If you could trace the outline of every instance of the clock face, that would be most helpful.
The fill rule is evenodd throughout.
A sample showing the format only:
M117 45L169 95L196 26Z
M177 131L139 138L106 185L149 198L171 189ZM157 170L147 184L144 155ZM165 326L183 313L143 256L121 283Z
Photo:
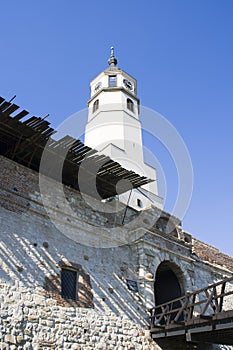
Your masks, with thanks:
M95 93L101 88L102 84L103 83L99 82L95 85L94 90Z
M134 87L133 83L127 79L123 79L123 83L126 88L132 91Z

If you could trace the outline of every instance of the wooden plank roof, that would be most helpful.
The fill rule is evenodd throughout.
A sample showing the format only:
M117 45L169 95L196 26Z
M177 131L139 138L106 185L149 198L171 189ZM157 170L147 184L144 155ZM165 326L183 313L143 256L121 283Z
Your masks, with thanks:
M47 154L51 160L60 159L65 153L62 175L62 181L64 184L80 190L78 178L78 173L81 168L84 173L86 184L81 190L90 195L96 197L95 191L93 192L91 184L96 184L96 189L101 198L108 198L132 188L136 188L152 181L152 180L125 169L118 163L112 160L108 157L100 154L95 150L84 145L81 141L67 135L59 140L52 139L52 135L57 132L51 127L49 122L45 120L47 116L43 118L34 116L28 118L29 112L25 110L19 111L20 107L10 101L6 101L3 97L0 96L0 154L38 172L41 170L40 165L42 155L45 149ZM122 190L116 187L120 180L125 180ZM45 175L54 177L49 166ZM85 170L83 165L85 164Z

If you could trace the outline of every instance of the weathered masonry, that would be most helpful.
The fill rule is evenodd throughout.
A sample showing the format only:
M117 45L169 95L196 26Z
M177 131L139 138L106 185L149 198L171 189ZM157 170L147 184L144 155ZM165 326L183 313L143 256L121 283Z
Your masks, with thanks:
M149 179L125 168L116 162L75 140L68 137L56 141L51 138L54 131L44 119L35 117L24 119L28 112L22 111L15 115L19 106L0 98L0 232L1 238L0 261L0 298L1 306L0 337L1 349L107 349L143 349L218 349L218 345L185 343L176 348L172 344L159 345L149 336L150 310L154 306L199 289L227 277L232 276L233 260L216 249L196 240L182 229L180 220L155 206L145 210L136 210L119 201L115 195L148 183ZM112 200L100 201L89 184L95 180L100 197ZM81 190L78 175L82 165L86 180ZM58 175L59 156L64 163L62 173ZM41 168L41 159L46 156L45 166ZM116 186L120 181L123 185L116 190Z

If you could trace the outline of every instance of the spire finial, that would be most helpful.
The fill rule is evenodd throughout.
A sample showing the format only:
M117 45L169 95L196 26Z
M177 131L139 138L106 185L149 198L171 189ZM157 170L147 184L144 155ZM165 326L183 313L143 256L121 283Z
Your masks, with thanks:
M110 53L110 57L108 61L109 66L112 67L116 67L117 61L117 60L114 55L114 47L112 46L110 50L111 50Z

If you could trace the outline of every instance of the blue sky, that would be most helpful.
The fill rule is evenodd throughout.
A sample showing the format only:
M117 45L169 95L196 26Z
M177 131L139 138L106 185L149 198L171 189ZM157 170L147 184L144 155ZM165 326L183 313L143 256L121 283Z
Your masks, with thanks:
M138 82L138 94L142 105L156 110L168 119L176 128L185 141L191 156L194 172L194 187L191 205L183 221L183 227L198 238L215 246L229 254L233 254L232 242L233 172L232 158L233 140L232 134L233 120L233 0L165 0L125 1L108 2L104 1L52 0L31 1L27 0L1 2L1 18L0 95L7 98L17 95L15 102L35 115L43 116L49 113L52 126L56 126L73 113L84 108L89 97L89 81L106 67L110 46L114 46L120 67L136 78ZM146 146L150 147L159 159L164 169L168 184L168 194L174 194L177 183L174 174L174 166L165 151L151 139L145 137ZM170 209L169 201L166 208Z

